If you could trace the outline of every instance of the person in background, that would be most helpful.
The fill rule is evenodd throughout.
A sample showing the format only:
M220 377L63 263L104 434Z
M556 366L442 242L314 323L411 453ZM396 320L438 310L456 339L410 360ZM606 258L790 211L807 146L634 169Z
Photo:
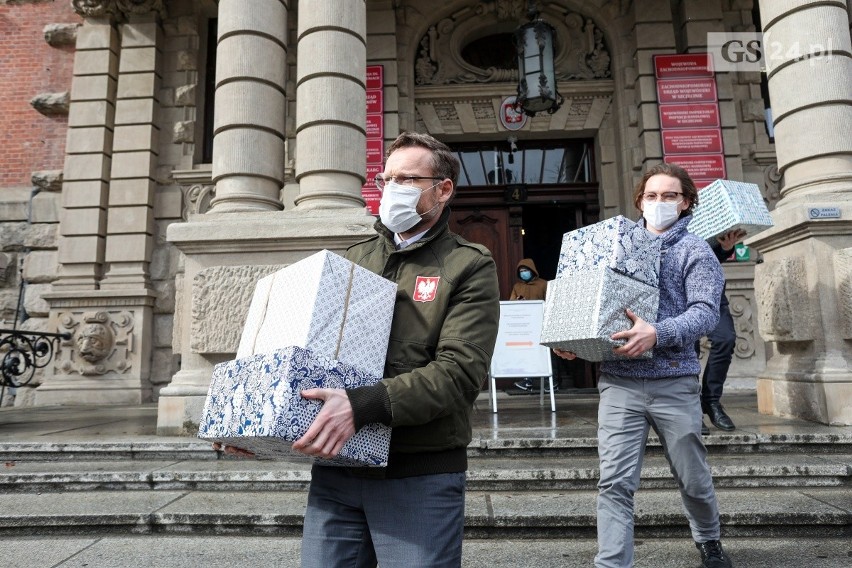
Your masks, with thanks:
M599 381L598 446L600 465L597 506L598 552L595 558L596 568L631 568L634 563L634 495L639 485L642 462L650 428L656 432L677 483L694 542L705 568L730 568L733 564L720 543L720 519L716 494L701 435L700 364L693 343L716 328L724 279L720 265L706 242L687 231L692 209L698 203L698 191L685 169L673 164L660 164L648 169L634 192L634 204L644 217L638 222L662 240L659 286L659 307L656 322L644 321L627 308L626 315L633 322L630 328L610 336L626 342L613 350L624 359L602 362ZM576 357L572 352L556 350L557 355L570 360ZM640 357L653 348L652 358Z
M729 431L735 430L735 425L722 406L720 401L736 343L736 335L727 297L723 288L720 304L720 319L715 329L707 336L711 343L707 362L702 378L701 404L703 413L708 415L712 424L720 430ZM745 231L734 230L717 237L712 249L720 263L729 258L736 244L746 235ZM709 435L709 429L702 423L702 435Z
M510 301L521 300L545 300L547 288L547 281L539 277L534 261L530 258L526 258L521 260L517 266L516 273L519 280L514 285L509 298ZM514 383L515 387L528 392L534 388L534 380L528 377ZM558 388L555 384L554 391Z

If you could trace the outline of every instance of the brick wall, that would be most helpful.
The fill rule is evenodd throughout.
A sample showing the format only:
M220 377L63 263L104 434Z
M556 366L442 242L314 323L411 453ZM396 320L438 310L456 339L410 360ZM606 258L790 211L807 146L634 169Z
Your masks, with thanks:
M28 103L38 93L70 91L74 56L73 46L53 47L45 42L43 32L45 25L53 23L79 23L82 19L73 11L70 0L16 4L0 3L0 190L9 187L27 187L31 185L30 178L33 171L63 169L67 116L43 116Z

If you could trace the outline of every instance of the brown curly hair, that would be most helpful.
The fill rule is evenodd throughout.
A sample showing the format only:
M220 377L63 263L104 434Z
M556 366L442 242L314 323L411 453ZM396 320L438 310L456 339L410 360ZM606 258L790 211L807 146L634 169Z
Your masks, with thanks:
M682 212L681 216L687 215L692 213L694 207L698 205L698 191L694 182L685 169L675 164L667 163L662 163L652 167L646 172L634 191L633 198L634 205L638 210L642 210L640 206L647 181L652 177L656 175L666 175L675 178L679 180L684 197L689 203L689 207Z

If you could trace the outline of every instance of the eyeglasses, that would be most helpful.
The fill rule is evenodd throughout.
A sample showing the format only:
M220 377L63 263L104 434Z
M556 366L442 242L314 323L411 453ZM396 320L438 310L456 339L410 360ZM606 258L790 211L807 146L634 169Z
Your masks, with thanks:
M404 176L406 175L384 177L383 175L379 174L374 177L374 184L379 190L383 190L386 184L389 183L394 182L404 186L414 187L416 181L423 180L443 180L443 177L423 176Z
M672 192L666 192L658 194L651 192L647 192L642 195L643 201L647 202L651 202L660 201L670 203L680 201L680 197L684 193Z

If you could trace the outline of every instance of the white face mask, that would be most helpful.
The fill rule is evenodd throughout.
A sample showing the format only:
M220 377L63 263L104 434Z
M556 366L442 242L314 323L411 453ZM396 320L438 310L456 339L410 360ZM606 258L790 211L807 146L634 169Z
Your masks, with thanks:
M384 187L380 203L379 214L382 223L391 231L395 233L404 233L421 221L422 216L415 211L422 192L433 188L436 184L424 190L413 186L407 186L394 182L389 182Z
M667 229L676 222L680 214L678 207L682 202L677 202L671 203L654 201L656 202L645 202L643 205L643 216L648 224L655 229L659 231L663 231Z

